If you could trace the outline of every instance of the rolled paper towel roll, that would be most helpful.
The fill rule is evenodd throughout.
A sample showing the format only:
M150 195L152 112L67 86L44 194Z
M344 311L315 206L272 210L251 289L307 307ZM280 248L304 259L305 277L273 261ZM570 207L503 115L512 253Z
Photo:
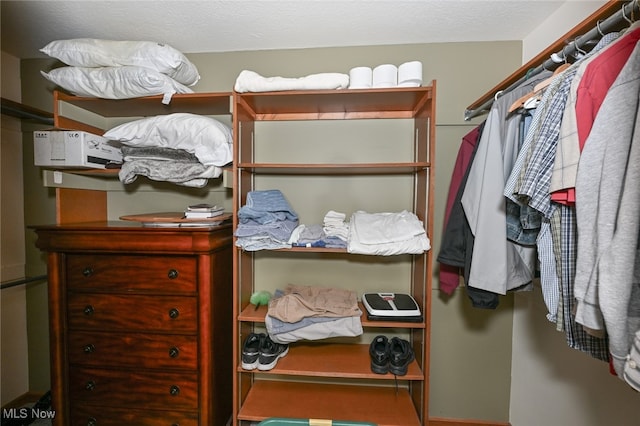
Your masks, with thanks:
M373 72L371 68L362 66L363 67L356 67L351 69L349 73L350 80L349 83L349 89L371 88L372 84L372 74Z
M374 68L373 73L373 87L375 88L396 87L398 82L398 70L396 66L392 64L383 64Z
M405 62L398 67L398 87L417 87L422 85L422 63L419 61L413 61L409 62Z

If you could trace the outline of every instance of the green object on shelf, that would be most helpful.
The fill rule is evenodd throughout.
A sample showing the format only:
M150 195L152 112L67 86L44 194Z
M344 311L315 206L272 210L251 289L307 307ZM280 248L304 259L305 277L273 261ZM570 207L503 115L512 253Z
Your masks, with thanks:
M268 305L270 298L271 300L271 295L272 294L267 291L260 291L253 293L250 298L250 303L254 305L255 305L255 309L262 305Z

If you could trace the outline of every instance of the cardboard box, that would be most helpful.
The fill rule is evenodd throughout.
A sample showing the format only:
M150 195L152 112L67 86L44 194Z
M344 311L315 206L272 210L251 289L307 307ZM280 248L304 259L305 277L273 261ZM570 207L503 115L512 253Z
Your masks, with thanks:
M34 131L34 162L36 166L50 166L72 168L105 168L106 164L111 162L122 163L122 154L119 142L109 140L101 136L82 131L51 129L53 130Z

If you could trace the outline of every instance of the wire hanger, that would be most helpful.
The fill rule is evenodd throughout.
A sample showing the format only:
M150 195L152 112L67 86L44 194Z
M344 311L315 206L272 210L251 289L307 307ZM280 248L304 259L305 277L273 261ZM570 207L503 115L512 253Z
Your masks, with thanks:
M573 54L574 58L578 60L586 56L588 53L580 47L577 43L578 39L574 39L573 42L575 53Z
M523 107L529 109L536 106L541 97L541 93L558 75L571 66L571 63L568 62L567 54L565 52L566 45L560 52L561 56L557 53L553 53L551 56L551 60L556 63L563 62L554 71L552 75L534 86L533 91L528 93L517 100L509 107L508 112L511 113Z
M626 16L625 9L625 4L623 4L621 9L621 13L624 20L628 22L629 24L633 24L633 21ZM632 7L632 11L633 13L633 9Z

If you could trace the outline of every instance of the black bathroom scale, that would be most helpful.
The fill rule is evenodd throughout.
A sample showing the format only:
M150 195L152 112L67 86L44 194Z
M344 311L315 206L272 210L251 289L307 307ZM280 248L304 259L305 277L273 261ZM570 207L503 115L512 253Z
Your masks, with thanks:
M423 317L417 304L414 298L408 294L396 293L365 293L362 297L362 302L367 312L367 317L369 320L390 321L396 321L419 322L423 321Z

